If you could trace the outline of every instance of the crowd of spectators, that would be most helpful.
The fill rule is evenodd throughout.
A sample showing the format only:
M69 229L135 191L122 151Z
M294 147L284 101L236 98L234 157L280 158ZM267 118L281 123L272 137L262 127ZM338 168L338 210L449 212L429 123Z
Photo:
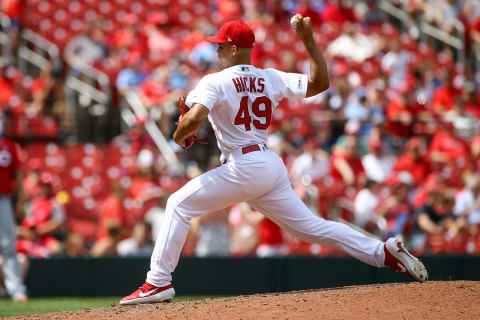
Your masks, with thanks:
M72 256L149 256L161 224L168 195L193 178L220 163L213 133L205 137L209 145L196 145L189 151L175 150L187 169L182 173L171 172L143 126L148 119L154 120L166 137L170 137L178 114L176 100L188 92L204 74L218 70L215 46L204 41L223 21L241 17L254 28L257 41L253 54L253 64L260 67L274 67L287 72L308 72L308 56L289 25L290 18L296 11L311 17L329 66L331 86L326 93L300 101L282 101L273 115L268 146L281 155L289 169L293 186L301 198L321 216L343 221L382 239L394 236L403 238L415 253L480 253L480 104L478 75L456 64L448 47L438 53L392 26L374 1L227 1L147 1L127 1L129 7L113 15L104 3L69 1L61 10L75 17L69 25L58 23L72 37L64 38L53 32L51 18L37 15L54 11L46 1L29 0L33 7L22 14L40 19L35 26L32 20L21 23L57 43L70 69L80 72L85 65L93 66L107 73L120 101L128 92L135 91L149 111L148 118L136 118L136 127L122 133L105 146L81 146L86 151L84 161L76 168L68 160L69 146L59 146L65 163L51 166L28 151L29 147L24 144L26 205L20 217L18 250L29 257ZM183 251L184 255L219 256L308 254L323 255L340 253L326 247L304 243L283 232L279 227L243 203L194 221ZM23 81L14 81L15 67L0 68L0 108L14 114L18 104L28 114L41 113L53 118L58 127L68 130L67 113L63 100L62 75L58 70L47 70L37 78L23 77ZM449 17L469 17L473 43L478 35L474 32L480 16L475 1L441 1L403 1L410 12L420 11L439 25L448 26ZM83 175L79 169L92 172L80 187L68 188L70 176ZM98 150L102 154L92 168L91 162ZM85 20L79 20L77 10L84 13ZM92 223L82 226L82 216ZM18 129L19 124L14 121L10 125ZM202 131L209 133L208 125Z

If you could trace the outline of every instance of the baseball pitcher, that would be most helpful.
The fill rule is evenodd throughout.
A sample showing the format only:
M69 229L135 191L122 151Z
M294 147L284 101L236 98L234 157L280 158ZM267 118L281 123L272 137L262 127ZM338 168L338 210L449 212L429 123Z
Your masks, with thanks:
M225 23L216 36L208 37L208 41L218 44L218 60L225 69L217 73L204 76L186 98L186 105L191 108L181 119L173 137L176 143L187 149L196 141L195 133L204 121L208 118L215 132L222 155L221 159L222 165L192 180L168 199L165 216L151 259L150 269L145 283L137 290L121 300L119 304L131 304L170 301L174 296L171 274L176 266L190 226L191 219L244 201L286 230L304 241L323 244L337 248L370 265L380 267L386 266L405 273L420 282L426 281L428 276L425 267L418 259L407 252L402 242L392 238L385 243L366 236L341 223L325 220L312 213L292 190L287 171L281 158L266 146L272 115L280 100L314 96L328 89L329 85L328 71L323 55L314 40L311 19L297 14L291 20L294 30L303 42L310 58L310 75L287 73L272 69L258 69L251 64L251 53L255 43L255 36L249 26L239 20Z

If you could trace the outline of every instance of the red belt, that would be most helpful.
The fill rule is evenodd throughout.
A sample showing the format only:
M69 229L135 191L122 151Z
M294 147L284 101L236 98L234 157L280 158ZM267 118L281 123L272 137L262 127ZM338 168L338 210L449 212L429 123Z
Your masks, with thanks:
M252 145L244 147L240 150L242 150L242 154L245 154L256 151L260 151L261 150L259 146L260 145L254 144L256 145Z

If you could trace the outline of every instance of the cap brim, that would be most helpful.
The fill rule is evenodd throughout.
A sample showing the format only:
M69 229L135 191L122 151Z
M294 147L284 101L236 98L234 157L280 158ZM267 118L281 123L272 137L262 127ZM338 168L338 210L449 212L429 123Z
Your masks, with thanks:
M210 42L215 43L226 43L226 41L221 39L217 36L208 36L210 37L206 37L205 39Z

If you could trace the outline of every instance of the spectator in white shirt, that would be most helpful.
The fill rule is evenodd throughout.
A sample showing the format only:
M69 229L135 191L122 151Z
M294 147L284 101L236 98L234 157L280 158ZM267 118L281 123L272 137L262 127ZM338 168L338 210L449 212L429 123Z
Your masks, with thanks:
M126 239L119 242L117 246L117 250L119 255L124 257L128 256L131 257L135 257L150 256L153 250L153 247L151 237L151 226L144 222L137 222L133 228L131 237Z
M392 171L395 160L395 158L391 156L383 155L382 152L382 144L380 140L375 138L370 140L368 145L371 152L362 157L362 164L365 170L366 176L369 179L381 183L385 181Z
M467 221L469 225L476 225L480 224L480 176L478 173L467 178L465 184L465 188L461 191L455 196L454 212L455 216L460 217L466 217Z
M302 154L295 158L292 164L291 173L292 178L295 183L301 182L306 180L311 182L322 178L326 176L330 171L330 161L326 152L319 148L317 148L316 142L313 138L305 143L304 150Z
M369 232L376 234L381 234L385 226L385 220L381 216L377 215L375 211L379 203L379 193L381 188L380 184L373 180L367 180L365 187L358 192L354 200L355 218L355 224L360 227Z

